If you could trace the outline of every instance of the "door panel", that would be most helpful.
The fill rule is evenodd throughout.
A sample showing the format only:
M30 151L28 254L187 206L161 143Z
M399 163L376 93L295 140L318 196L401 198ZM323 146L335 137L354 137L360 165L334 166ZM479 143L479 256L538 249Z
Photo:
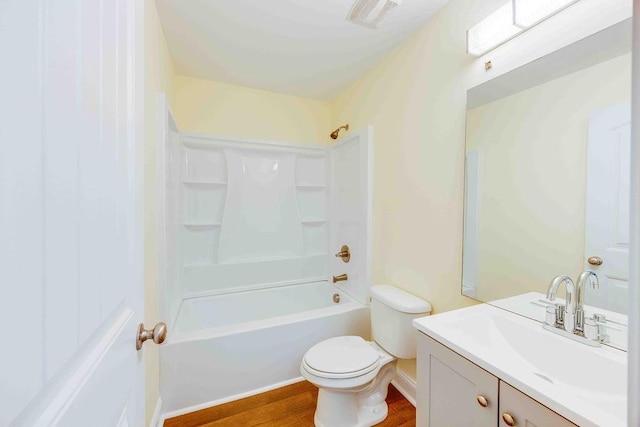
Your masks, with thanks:
M626 313L629 263L629 224L630 164L630 125L631 117L630 106L626 104L612 107L593 113L589 120L589 130L587 174L585 249L585 269L594 271L599 275L600 285L599 290L588 289L585 297L588 304L619 312ZM590 265L587 260L595 256L602 258L603 262L600 266Z
M143 424L141 355L135 350L135 328L142 318L142 175L142 111L143 5L132 0L70 1L61 2L6 0L0 8L0 49L10 67L3 67L2 90L8 96L1 107L0 182L0 269L3 279L0 320L10 331L3 336L0 369L0 425L61 425L66 426Z
M0 271L1 275L0 322L3 326L0 346L0 426L6 426L40 389L42 384L44 348L43 331L44 324L42 278L44 261L43 216L43 172L40 158L42 154L41 129L37 120L41 114L40 57L36 54L41 35L38 28L39 2L14 0L2 2L0 10L0 50L3 54L3 63L17 63L14 67L0 66L0 83L3 95L0 104ZM15 43L15 34L20 34L22 43ZM29 366L28 370L15 368L22 365Z

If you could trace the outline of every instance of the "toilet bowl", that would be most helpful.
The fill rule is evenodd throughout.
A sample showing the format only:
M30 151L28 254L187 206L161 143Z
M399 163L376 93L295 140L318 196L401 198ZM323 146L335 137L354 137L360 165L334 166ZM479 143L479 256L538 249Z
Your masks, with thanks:
M414 318L425 316L431 312L431 307L428 302L390 285L378 285L371 288L372 301L371 308L372 333L375 341L369 342L358 336L344 336L328 339L315 345L305 353L300 368L301 376L319 388L318 398L314 420L316 427L365 427L372 426L384 420L388 413L386 400L388 385L395 376L397 358L414 358L416 351L416 332L411 323Z

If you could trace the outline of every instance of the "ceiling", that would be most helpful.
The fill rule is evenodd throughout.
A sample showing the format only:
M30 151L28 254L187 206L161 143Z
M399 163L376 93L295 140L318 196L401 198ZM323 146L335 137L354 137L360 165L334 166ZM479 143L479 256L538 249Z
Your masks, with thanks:
M352 5L353 0L155 0L167 43L177 74L321 100L333 100L361 75L436 13L449 0L406 0L390 14L378 29L372 30L347 22L346 17Z

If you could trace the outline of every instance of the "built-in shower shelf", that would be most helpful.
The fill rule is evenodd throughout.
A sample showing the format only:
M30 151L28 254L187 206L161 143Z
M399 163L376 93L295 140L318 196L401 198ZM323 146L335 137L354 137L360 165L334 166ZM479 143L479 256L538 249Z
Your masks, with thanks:
M183 181L183 184L187 186L200 187L211 187L222 186L226 186L227 184L226 182L214 181Z
M319 224L326 223L328 220L325 218L303 218L301 221L302 224Z
M223 224L220 223L213 222L211 223L183 223L182 225L187 228L192 229L206 229L210 228L219 227Z
M326 185L318 184L309 184L303 183L305 184L298 184L295 186L299 189L317 190L321 190L326 188Z

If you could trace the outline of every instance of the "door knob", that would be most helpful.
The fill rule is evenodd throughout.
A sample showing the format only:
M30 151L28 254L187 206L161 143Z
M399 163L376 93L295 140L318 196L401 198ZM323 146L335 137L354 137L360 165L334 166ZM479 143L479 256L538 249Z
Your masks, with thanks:
M144 328L144 324L140 323L138 327L136 342L136 348L138 351L141 350L143 344L147 339L152 339L154 343L158 344L162 344L165 340L167 335L167 325L163 322L158 322L154 328L148 330Z
M591 256L593 257L589 257L587 261L590 265L599 266L603 264L603 259L597 256Z

